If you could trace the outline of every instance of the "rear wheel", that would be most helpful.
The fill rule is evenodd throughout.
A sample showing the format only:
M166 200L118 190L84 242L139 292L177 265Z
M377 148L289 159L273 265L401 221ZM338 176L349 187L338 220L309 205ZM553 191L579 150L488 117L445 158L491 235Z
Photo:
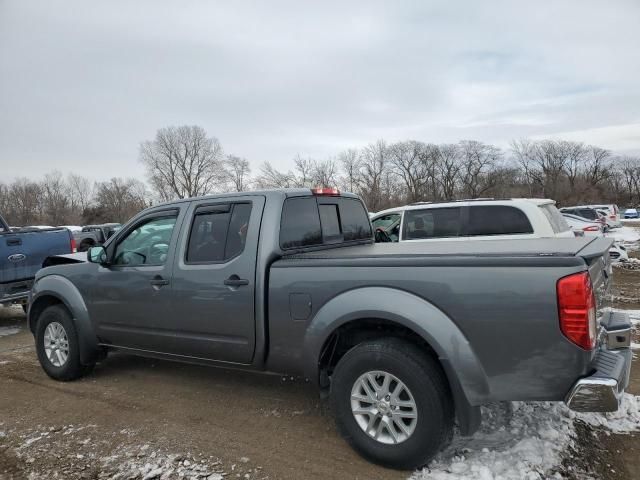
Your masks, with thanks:
M72 319L68 311L60 305L55 305L47 308L39 316L36 328L36 350L39 361L46 373L53 379L64 381L74 380L90 372L94 365L82 365L80 361L78 336Z
M385 339L362 343L347 352L337 365L332 377L331 398L339 430L354 449L371 461L391 468L413 469L426 464L451 439L453 424L453 403L445 376L439 364L412 344L397 339Z

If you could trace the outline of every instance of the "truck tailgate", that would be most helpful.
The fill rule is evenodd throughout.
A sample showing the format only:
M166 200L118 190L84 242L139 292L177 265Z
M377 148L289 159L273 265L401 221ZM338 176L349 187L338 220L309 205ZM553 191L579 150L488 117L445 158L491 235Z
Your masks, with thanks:
M33 278L42 265L43 261L50 255L64 254L71 253L71 239L68 229L52 229L26 232L13 232L0 235L0 283L5 283Z

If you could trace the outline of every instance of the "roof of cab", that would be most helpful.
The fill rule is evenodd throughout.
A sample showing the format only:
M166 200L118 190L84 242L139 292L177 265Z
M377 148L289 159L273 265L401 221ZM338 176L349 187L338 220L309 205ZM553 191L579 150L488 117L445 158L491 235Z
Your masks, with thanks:
M310 196L314 195L310 188L284 188L280 189L270 189L241 192L231 192L215 194L210 194L196 197L192 197L160 203L153 207L159 207L176 205L187 202L206 200L213 200L243 196L283 196L287 198L291 197ZM354 198L359 198L358 196L350 192L344 192L340 191L338 195L329 195L334 196Z

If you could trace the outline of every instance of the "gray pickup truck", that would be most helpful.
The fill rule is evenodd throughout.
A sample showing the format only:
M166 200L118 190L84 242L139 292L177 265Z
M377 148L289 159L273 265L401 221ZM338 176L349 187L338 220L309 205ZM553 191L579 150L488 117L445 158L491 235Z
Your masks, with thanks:
M628 381L631 358L629 318L604 308L611 269L607 253L610 240L593 238L439 242L433 243L375 244L367 211L358 197L328 189L299 189L208 196L159 205L141 212L103 245L91 248L87 254L53 257L38 274L33 287L28 319L42 368L55 380L72 380L86 373L112 349L174 360L306 377L330 397L339 430L354 448L370 460L390 467L411 468L426 464L451 437L456 421L462 435L474 433L481 420L480 405L496 401L563 401L577 411L615 411Z

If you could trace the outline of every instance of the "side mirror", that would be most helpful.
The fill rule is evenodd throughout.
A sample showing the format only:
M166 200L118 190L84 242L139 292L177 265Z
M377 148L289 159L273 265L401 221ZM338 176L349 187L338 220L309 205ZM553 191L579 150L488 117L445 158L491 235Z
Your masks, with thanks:
M88 249L87 254L87 258L88 262L92 263L96 263L102 265L107 265L108 263L107 258L108 260L106 249L102 246L95 246Z

